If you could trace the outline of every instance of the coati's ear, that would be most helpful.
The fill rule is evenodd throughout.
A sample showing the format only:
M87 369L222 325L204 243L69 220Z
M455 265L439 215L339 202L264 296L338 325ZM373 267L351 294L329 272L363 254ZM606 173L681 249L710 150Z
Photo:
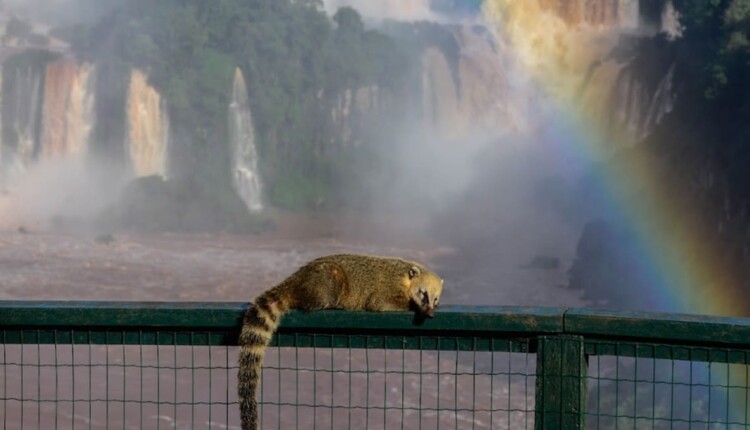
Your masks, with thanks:
M410 280L414 278L420 274L420 270L415 266L412 266L409 270L408 275Z

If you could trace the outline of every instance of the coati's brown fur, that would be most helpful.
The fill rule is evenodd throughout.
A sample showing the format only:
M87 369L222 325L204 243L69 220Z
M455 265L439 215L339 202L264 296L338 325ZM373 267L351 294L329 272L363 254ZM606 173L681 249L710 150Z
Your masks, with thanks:
M336 309L377 311L416 310L417 315L433 317L442 293L443 279L422 265L402 259L359 255L341 254L322 257L309 262L279 284L259 296L245 314L239 339L240 350L238 388L242 426L242 430L257 430L258 416L256 395L265 350L278 326L281 316L291 309L310 311L325 309Z

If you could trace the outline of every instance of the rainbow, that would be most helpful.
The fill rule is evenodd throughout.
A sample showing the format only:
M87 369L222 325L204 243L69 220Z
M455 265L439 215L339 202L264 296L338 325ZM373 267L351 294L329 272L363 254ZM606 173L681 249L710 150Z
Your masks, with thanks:
M563 130L556 130L558 136L557 151L569 153L594 165L592 179L598 183L598 198L603 201L607 217L628 228L632 235L633 246L641 256L637 274L648 286L649 308L665 311L728 316L747 316L750 307L742 292L741 278L722 257L721 248L707 231L708 227L700 218L697 206L683 185L666 175L664 163L642 151L630 150L626 156L619 156L617 162L598 163L612 156L612 148L625 147L632 138L624 134L603 131L601 112L605 112L606 94L610 91L619 70L616 66L600 66L585 90L588 94L581 94L583 76L591 75L589 67L615 45L618 35L618 26L632 25L632 18L628 17L629 23L613 22L608 28L580 25L572 26L541 5L551 2L502 0L487 0L481 7L482 18L510 41L525 75L531 77L531 84L544 93ZM621 4L633 2L621 0Z
M604 47L591 40L605 41L618 30L595 28L572 28L559 17L542 7L543 1L486 0L481 9L482 17L508 38L518 54L523 73L532 79L531 85L543 91L562 125L557 151L567 152L594 166L590 178L599 186L596 195L605 211L605 217L631 232L632 247L640 256L636 275L647 290L648 307L662 311L727 316L748 316L750 308L747 298L742 293L742 277L722 256L722 247L709 232L710 228L700 217L701 211L686 186L670 175L664 162L642 150L633 149L611 161L611 147L625 147L632 138L623 133L602 130L600 112L607 111L602 93L611 90L617 69L603 69L601 81L591 78L589 66L602 55ZM750 407L746 394L748 386L746 366L730 365L724 377L727 384L740 393L736 396L727 390L712 389L710 396L733 411L731 421L745 423L744 411ZM704 364L691 376L697 380L721 380L724 373ZM588 98L581 94L583 78L591 88L585 88L595 96ZM745 408L734 408L745 403ZM621 6L629 0L620 0Z

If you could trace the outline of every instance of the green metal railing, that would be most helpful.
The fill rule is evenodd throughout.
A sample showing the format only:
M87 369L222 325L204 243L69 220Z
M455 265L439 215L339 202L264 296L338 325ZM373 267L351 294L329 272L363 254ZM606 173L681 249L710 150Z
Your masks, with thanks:
M410 313L294 312L286 316L266 356L261 391L262 428L474 429L689 428L748 428L750 320L680 315L606 312L592 310L444 306L434 318L416 326ZM226 303L0 302L0 421L2 429L239 428L236 388L237 335L245 304Z

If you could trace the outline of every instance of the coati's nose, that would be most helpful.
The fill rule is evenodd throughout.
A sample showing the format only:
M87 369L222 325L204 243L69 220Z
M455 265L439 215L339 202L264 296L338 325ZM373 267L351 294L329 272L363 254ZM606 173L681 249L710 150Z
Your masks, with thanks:
M430 307L425 310L425 315L430 318L433 318L434 316L434 308Z

